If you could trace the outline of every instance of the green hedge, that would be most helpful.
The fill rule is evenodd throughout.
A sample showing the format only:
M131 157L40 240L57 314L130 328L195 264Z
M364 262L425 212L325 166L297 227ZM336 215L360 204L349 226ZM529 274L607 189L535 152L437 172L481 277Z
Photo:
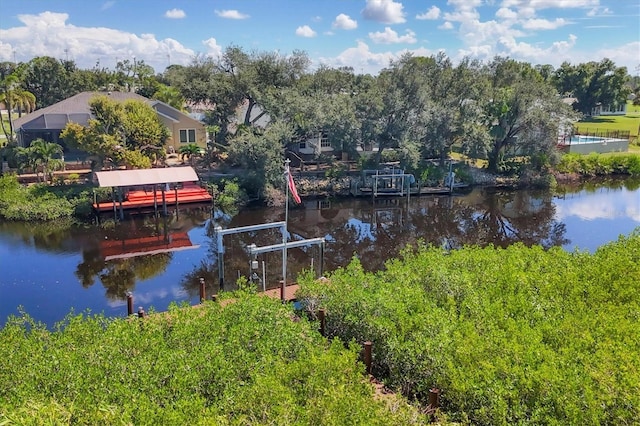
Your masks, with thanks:
M180 308L173 306L168 313L152 315L142 320L108 319L101 316L70 316L52 332L25 316L12 318L0 333L0 424L267 424L422 424L426 419L398 398L393 405L374 398L373 388L364 375L364 366L358 362L360 348L353 345L347 348L339 341L327 342L316 330L317 325L297 317L291 307L258 295L244 293L235 295L235 302L227 304L208 302L201 308Z
M92 188L84 185L52 186L45 184L35 184L27 187L20 184L14 175L0 176L0 218L15 221L44 221L75 217L84 218L92 214Z
M515 424L637 424L640 412L640 232L601 248L594 254L513 245L506 249L469 247L450 252L424 247L415 252L406 250L403 259L389 262L385 271L366 274L357 260L330 276L330 285L304 278L301 296L308 306L327 308L327 334L346 340L372 340L374 350L374 374L410 397L426 400L430 387L441 388L443 408L450 420L490 425Z
M567 154L563 156L556 168L560 173L576 173L591 176L617 174L640 175L640 155L634 154L625 154L607 155L592 153L587 155L573 154Z

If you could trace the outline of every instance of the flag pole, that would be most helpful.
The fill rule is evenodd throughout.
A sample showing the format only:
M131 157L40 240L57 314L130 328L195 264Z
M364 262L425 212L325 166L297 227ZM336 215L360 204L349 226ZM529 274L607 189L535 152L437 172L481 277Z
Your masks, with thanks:
M285 225L283 233L283 244L282 273L283 277L281 287L281 301L284 302L286 301L286 294L285 296L287 273L287 251L288 229L288 209L289 187L289 172L290 174L289 166L290 160L286 158L285 163L285 194L286 192L285 201Z

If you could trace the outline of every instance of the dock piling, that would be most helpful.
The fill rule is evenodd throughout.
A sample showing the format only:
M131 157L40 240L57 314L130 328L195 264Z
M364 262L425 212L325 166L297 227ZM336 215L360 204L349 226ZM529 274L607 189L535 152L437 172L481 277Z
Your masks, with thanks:
M371 341L367 341L365 342L364 343L364 360L366 368L366 373L370 375L372 370L372 343Z
M206 298L205 282L204 278L200 277L199 280L200 299L200 303L205 303L203 302L207 299Z
M134 307L133 298L133 294L130 292L128 292L127 295L127 306L128 316L129 316L133 315L134 311L133 305Z

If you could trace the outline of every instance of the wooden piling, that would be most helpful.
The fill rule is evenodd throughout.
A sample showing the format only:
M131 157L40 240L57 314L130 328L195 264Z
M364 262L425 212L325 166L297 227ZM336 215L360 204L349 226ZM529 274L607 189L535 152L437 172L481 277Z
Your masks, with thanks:
M134 314L134 310L133 305L134 307L133 298L133 294L130 292L128 292L127 295L127 306L128 316L130 316Z
M320 333L324 338L325 336L325 332L326 316L326 312L324 308L321 308L318 313L318 317L320 324Z
M372 370L372 343L371 341L367 341L365 342L364 343L364 360L366 368L366 373L370 375Z
M203 277L199 278L200 294L200 303L205 303L203 302L207 299L206 298L205 281Z
M138 314L138 318L142 318L141 319L145 317L145 312L143 307L139 307L137 314Z

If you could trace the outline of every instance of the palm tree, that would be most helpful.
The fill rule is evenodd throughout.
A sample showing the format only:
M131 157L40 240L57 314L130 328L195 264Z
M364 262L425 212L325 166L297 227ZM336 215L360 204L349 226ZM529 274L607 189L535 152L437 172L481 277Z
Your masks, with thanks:
M186 102L184 98L179 91L179 90L173 87L161 84L160 83L158 90L153 94L153 98L163 102L181 111L185 110L184 106Z
M52 179L52 175L54 171L62 167L62 163L61 158L56 158L56 156L62 156L63 150L59 144L51 142L48 142L40 138L33 140L29 148L32 150L32 154L42 166L43 170L44 180L46 181L48 177Z
M184 161L185 157L189 158L189 161L192 167L193 166L193 162L196 156L200 155L201 149L197 144L193 143L188 144L180 147L179 152Z
M13 73L8 75L0 81L0 103L4 103L8 112L8 130L3 120L0 120L2 129L9 143L13 141L13 135L12 110L17 107L20 117L23 111L30 112L34 110L36 105L36 98L32 93L23 89L19 86L20 82L18 76Z

